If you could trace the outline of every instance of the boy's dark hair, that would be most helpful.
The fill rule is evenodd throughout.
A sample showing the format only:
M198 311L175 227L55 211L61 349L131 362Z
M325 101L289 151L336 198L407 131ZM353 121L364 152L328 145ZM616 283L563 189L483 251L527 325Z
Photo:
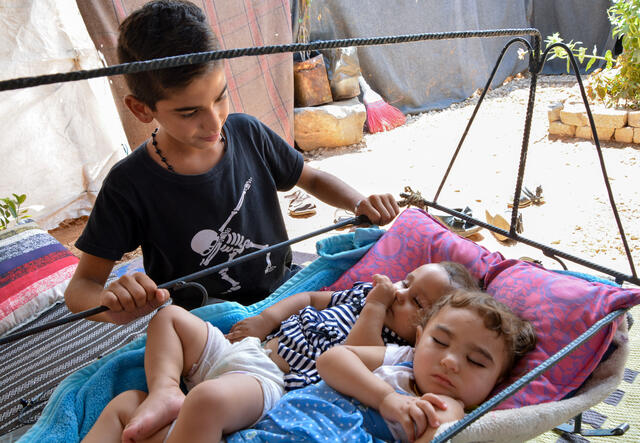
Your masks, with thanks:
M453 287L457 289L460 288L475 291L480 289L477 281L475 280L466 267L459 263L448 261L437 263L442 266L446 272Z
M530 322L519 317L505 304L496 300L488 293L475 290L457 289L438 300L427 314L422 317L420 324L423 328L443 307L465 308L477 312L484 320L484 324L487 329L495 332L504 339L507 352L507 359L505 367L501 373L501 377L510 372L517 360L534 348L537 340L534 329Z
M120 64L192 53L214 51L219 49L218 41L210 27L202 10L194 4L179 0L156 0L148 3L129 15L120 25L117 49ZM194 78L212 70L218 61L189 65L131 74L125 74L125 79L131 91L132 95L155 111L157 101L164 99L169 89L186 87Z

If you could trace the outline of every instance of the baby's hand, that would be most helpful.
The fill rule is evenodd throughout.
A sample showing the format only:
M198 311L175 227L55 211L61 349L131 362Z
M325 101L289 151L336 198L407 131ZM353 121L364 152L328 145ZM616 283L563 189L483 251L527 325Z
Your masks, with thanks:
M242 320L233 325L230 331L226 336L229 341L234 342L242 340L243 338L251 336L260 338L261 341L265 339L271 330L265 318L259 315L257 315Z
M366 303L380 303L386 308L390 307L395 298L395 286L387 276L376 274L373 277L373 287L366 297Z
M399 207L393 195L389 194L374 194L359 202L355 209L355 215L366 215L373 224L380 225L385 225L392 221L400 212Z
M432 394L425 394L420 398L401 394L394 392L387 395L383 400L379 408L379 412L385 419L397 422L402 426L409 440L413 441L423 434L429 427L437 428L440 424L436 409L441 410L447 409L447 404L437 396Z

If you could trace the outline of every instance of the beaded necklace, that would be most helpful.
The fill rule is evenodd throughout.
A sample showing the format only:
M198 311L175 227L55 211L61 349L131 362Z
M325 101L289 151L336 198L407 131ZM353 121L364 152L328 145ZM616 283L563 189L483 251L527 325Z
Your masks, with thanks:
M159 148L156 140L156 136L159 128L155 128L151 135L152 137L152 144L156 152L169 171L175 172L173 166L169 164L166 158L162 152ZM224 133L221 133L220 137L222 145L224 146L226 142L226 137L225 139Z

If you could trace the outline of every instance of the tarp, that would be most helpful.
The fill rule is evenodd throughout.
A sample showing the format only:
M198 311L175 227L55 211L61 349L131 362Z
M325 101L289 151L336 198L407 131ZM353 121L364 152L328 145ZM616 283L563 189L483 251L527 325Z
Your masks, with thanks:
M110 167L128 153L128 143L117 113L107 78L62 83L0 92L0 197L9 197L12 193L28 195L25 205L32 206L29 211L43 229L54 228L61 220L87 214L92 206L101 183ZM74 0L3 0L0 5L0 79L4 80L19 77L99 68L105 66L87 32Z
M150 136L156 125L138 122L122 104L122 98L128 91L122 76L54 84L0 93L0 128L4 137L0 147L0 198L26 193L30 213L43 229L53 229L63 220L89 214L103 180L112 165ZM1 0L0 5L0 79L92 69L117 64L116 45L119 22L145 2L141 0L103 0L83 1L67 0ZM293 88L292 53L234 58L226 66L231 112L244 112L256 116L289 142L293 144ZM291 43L290 10L288 0L247 0L241 4L224 0L193 0L205 13L223 48L247 47Z
M543 37L558 31L567 40L580 40L591 49L595 43L600 51L613 47L606 10L610 2L606 0L485 0L481 1L455 0L444 1L438 0L376 0L358 1L327 0L320 2L312 2L309 16L311 41L346 38L493 29L538 27ZM430 41L359 47L358 54L363 75L372 88L383 96L385 100L407 113L415 113L444 107L466 99L478 89L484 87L503 47L513 37L496 37ZM508 77L528 69L527 61L518 59L516 51L524 46L517 44L507 51L492 86L497 87ZM545 72L562 73L565 64L550 62Z

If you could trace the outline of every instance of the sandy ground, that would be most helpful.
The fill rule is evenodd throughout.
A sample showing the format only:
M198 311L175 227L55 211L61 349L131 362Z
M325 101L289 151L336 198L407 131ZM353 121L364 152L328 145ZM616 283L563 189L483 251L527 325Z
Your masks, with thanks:
M532 189L539 184L543 187L546 204L521 209L525 237L595 263L627 274L631 273L610 206L594 142L585 140L548 137L547 105L578 94L574 79L566 75L539 78L524 183ZM365 194L390 193L398 197L407 185L432 201L478 98L477 94L468 100L445 109L409 117L405 125L387 132L366 135L360 144L344 147L311 151L304 154L309 165L336 175ZM516 79L488 93L437 202L450 208L470 206L475 217L485 220L485 208L494 213L506 211L508 202L513 200L529 90L529 79ZM613 193L636 267L640 267L640 176L639 171L640 147L614 142L602 142L603 155ZM317 200L317 214L307 218L291 218L287 212L288 202L281 193L281 205L291 239L333 224L334 209ZM501 243L484 228L471 238L490 250L499 250L507 258L531 257L541 260L546 267L558 269L558 263L542 255L540 251L524 244ZM51 233L74 252L73 243L84 225L84 219L68 221ZM334 231L293 245L294 251L315 252L315 242L320 238L341 233ZM566 261L570 270L585 271L581 266Z

